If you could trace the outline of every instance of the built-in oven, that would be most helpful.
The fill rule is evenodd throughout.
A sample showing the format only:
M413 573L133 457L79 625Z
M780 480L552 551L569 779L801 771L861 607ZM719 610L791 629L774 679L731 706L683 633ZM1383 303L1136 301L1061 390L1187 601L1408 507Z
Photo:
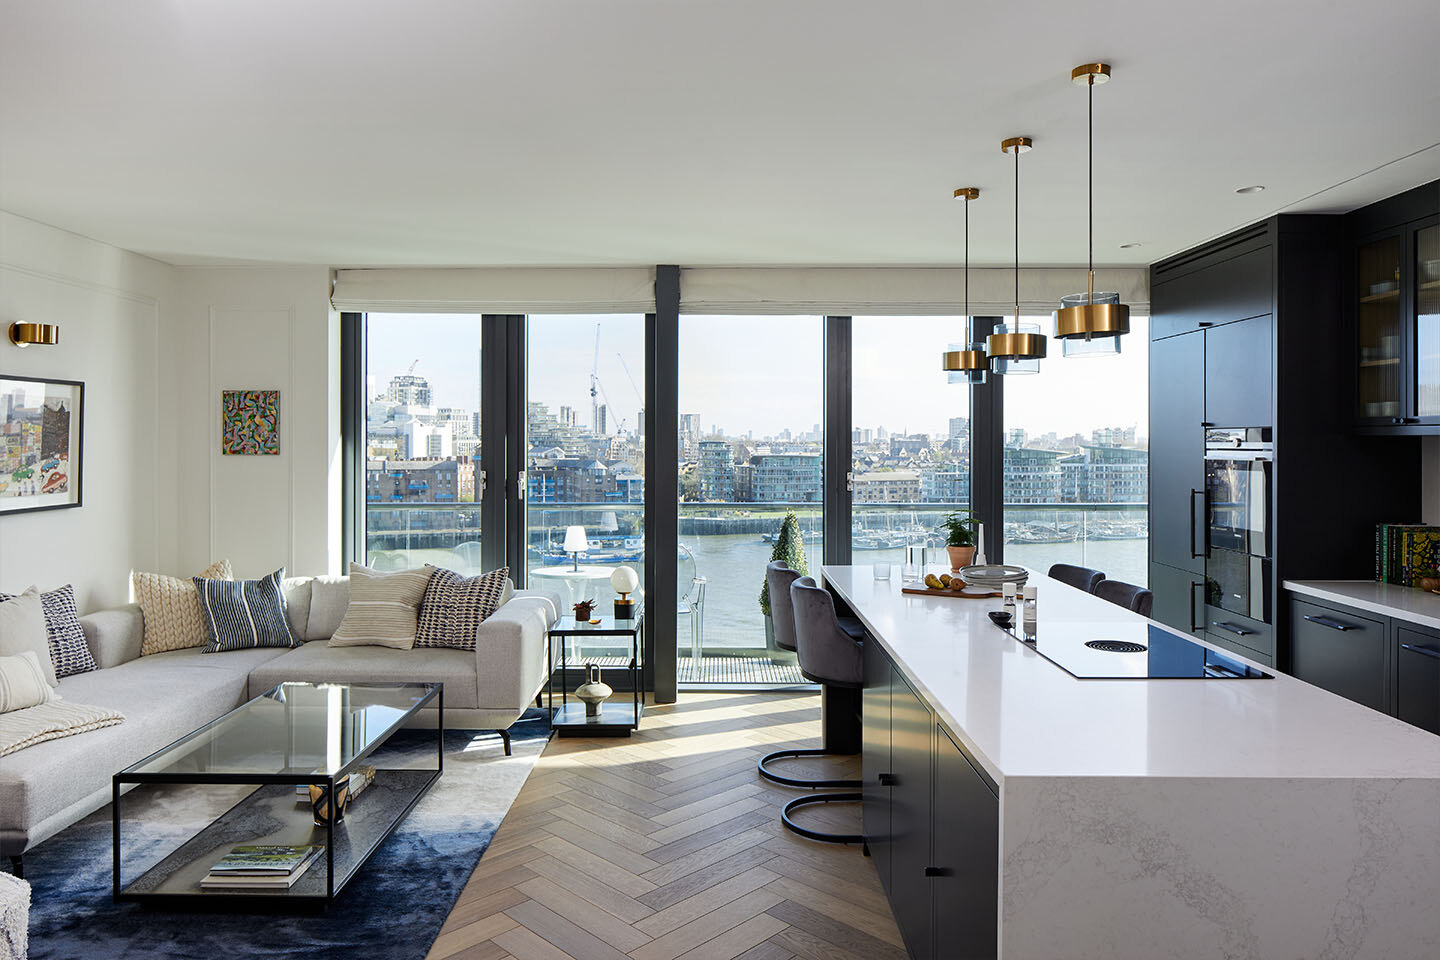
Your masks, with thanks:
M1271 556L1272 512L1271 503L1273 448L1270 428L1213 428L1206 430L1205 477L1206 597L1208 605L1271 624Z

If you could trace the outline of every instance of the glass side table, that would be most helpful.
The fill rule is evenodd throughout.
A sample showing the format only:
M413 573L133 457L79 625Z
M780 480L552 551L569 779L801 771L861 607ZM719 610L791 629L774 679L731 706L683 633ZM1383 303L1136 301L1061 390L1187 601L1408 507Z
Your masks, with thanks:
M563 616L547 631L547 704L553 728L562 736L629 736L631 731L638 728L643 712L643 606L637 605L634 618L620 621L609 615L598 618L598 622L579 621L572 615ZM600 665L602 680L624 669L630 681L630 698L618 691L600 705L596 716L587 716L584 703L574 699L568 671L575 667L583 671L589 662ZM561 703L555 705L558 666Z

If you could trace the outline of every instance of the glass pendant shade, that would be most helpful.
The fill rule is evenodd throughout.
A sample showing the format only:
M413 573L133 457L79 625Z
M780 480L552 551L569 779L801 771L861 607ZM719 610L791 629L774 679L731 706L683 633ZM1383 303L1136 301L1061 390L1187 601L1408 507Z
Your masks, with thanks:
M1121 336L1129 332L1129 307L1121 303L1119 293L1109 292L1072 294L1062 297L1060 309L1055 312L1055 337L1061 341L1063 357L1113 356L1121 352Z
M987 339L987 347L992 371L999 375L1034 374L1040 372L1040 360L1046 356L1046 339L1038 323L1012 319L998 327Z
M943 366L950 384L985 384L989 363L985 345L982 341L968 343L949 343L943 357Z

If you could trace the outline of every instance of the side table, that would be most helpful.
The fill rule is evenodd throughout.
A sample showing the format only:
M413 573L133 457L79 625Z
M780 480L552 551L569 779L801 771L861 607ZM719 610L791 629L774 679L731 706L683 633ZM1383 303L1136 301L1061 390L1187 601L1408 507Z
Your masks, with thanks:
M579 621L572 615L563 616L547 631L547 701L552 727L562 736L629 736L632 730L637 729L644 710L643 687L643 607L637 606L634 617L628 620L617 620L612 616L599 617L597 622ZM582 654L587 642L601 638L629 638L629 661L612 656L590 657L587 662L600 663L603 678L606 669L627 671L631 689L631 698L627 701L619 691L600 705L597 717L587 717L584 703L570 699L569 666L584 667L588 659L583 656L572 656L572 649ZM554 703L557 666L559 670L560 705Z

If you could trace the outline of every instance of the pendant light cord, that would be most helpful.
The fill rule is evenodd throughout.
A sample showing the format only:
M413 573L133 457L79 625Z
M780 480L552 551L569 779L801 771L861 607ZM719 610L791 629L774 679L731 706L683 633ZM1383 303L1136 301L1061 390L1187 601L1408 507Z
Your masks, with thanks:
M968 207L970 200L966 195L964 209L964 288L967 348L969 342L973 342L973 332L970 328L971 322L969 310L968 291Z
M1088 294L1087 299L1090 304L1094 303L1093 210L1093 93L1095 82L1095 76L1092 72L1087 85L1088 111L1087 122L1088 157L1088 217L1089 239Z
M1015 187L1014 210L1014 239L1015 261L1014 288L1015 312L1015 332L1018 333L1020 329L1019 288L1019 218L1018 214L1019 204L1019 157L1021 150L1018 144L1014 150L1014 173Z

